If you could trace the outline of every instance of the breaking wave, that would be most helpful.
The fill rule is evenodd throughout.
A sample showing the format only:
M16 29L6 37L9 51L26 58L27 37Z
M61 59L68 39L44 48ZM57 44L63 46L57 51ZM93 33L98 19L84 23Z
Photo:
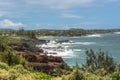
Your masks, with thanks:
M82 49L73 49L74 52L78 52L83 51Z
M62 43L66 45L69 44L67 45L71 44L75 44L78 45L76 44L86 45L97 44L94 42L75 42L71 43Z
M85 36L86 37L102 37L102 35L100 34L94 34Z
M114 32L114 34L120 34L120 32Z

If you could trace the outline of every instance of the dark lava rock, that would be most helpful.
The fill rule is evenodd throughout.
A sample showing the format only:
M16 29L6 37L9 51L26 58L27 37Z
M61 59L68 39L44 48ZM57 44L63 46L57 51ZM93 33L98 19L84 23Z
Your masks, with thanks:
M25 53L23 54L18 54L20 55L28 61L29 66L31 66L34 70L39 71L45 72L45 73L56 76L69 73L71 69L69 67L63 60L61 57L57 57L44 55L38 54L31 54L33 53L29 54L31 53L27 54L29 53Z

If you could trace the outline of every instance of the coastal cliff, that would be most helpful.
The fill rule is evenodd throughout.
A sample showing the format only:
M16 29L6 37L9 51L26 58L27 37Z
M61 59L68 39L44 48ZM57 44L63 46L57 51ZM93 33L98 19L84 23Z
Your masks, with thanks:
M69 66L65 63L61 57L57 57L44 55L38 54L28 53L30 54L26 53L20 53L17 55L21 55L24 59L28 61L28 65L33 68L33 69L37 71L41 71L55 76L58 75L62 75L63 73L66 74L64 73L68 74L70 71L70 70ZM61 74L58 74L59 73Z
M35 70L38 71L42 72L41 71L48 74L56 76L57 75L62 75L64 72L64 74L68 74L71 70L70 68L64 61L61 57L53 56L49 56L46 54L42 52L44 51L40 48L38 48L37 49L36 44L42 44L42 42L36 39L33 39L29 40L21 40L23 41L19 44L13 43L15 44L11 43L7 45L11 46L16 52L16 54L21 56L27 61L29 66Z

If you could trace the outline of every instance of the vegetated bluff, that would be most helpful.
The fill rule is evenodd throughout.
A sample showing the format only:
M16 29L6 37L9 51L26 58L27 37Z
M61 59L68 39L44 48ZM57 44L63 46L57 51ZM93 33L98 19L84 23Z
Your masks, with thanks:
M61 57L49 56L48 56L45 54L43 54L43 50L35 47L35 45L41 43L40 41L36 40L26 40L28 41L24 40L26 41L22 40L24 41L20 44L8 44L13 47L14 50L16 50L16 53L24 58L26 59L24 60L27 60L29 66L30 66L35 70L40 71L51 74L52 75L56 75L54 76L58 75L62 75L63 73L67 73L65 74L69 73L69 72L71 69L69 67L64 61Z

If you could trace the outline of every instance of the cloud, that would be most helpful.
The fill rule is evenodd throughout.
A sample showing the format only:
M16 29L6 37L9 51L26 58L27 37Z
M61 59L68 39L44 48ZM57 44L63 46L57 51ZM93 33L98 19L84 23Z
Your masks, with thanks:
M108 2L118 2L120 0L105 0Z
M26 0L27 3L32 4L40 4L45 5L51 8L65 9L71 8L77 6L86 6L91 4L95 2L97 0L33 0L29 1L31 0Z
M23 17L23 13L24 15L26 10L27 13L28 9L27 11L25 5L26 7L26 5L19 1L13 0L0 0L0 17L9 18L14 18ZM27 4L28 7L27 8L30 6L28 5ZM31 7L33 7L32 5ZM21 4L23 5L20 5Z
M59 9L68 9L76 7L84 7L94 5L98 5L106 3L106 4L109 3L115 2L119 2L119 0L25 0L26 2L27 3L32 5L36 4L35 5L39 4L37 5L42 5L46 6L50 8Z
M5 7L3 8L8 7L6 8L13 7L15 5L15 1L7 0L0 0L0 7Z
M0 28L14 28L23 27L25 25L21 23L17 23L10 21L12 20L5 19L2 21L0 21Z
M60 15L64 18L81 18L83 17L78 15L72 14L67 14L69 13L65 14Z
M1 1L0 4L0 6L4 6L11 5L11 3L9 2Z

